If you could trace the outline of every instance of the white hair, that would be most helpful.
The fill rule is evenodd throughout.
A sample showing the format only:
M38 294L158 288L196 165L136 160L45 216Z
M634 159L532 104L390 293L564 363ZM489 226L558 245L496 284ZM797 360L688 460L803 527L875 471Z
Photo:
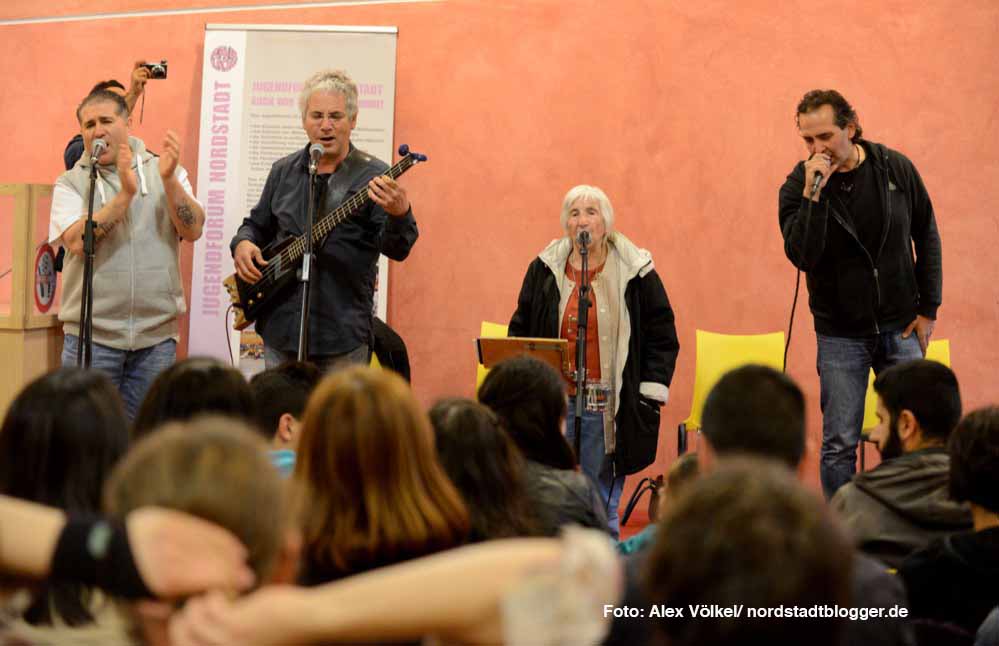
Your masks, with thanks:
M577 185L567 192L563 200L560 217L560 222L564 231L568 231L567 224L570 210L573 203L580 199L591 199L597 203L604 221L605 229L608 234L613 231L614 215L613 208L607 195L598 187L587 185Z
M345 71L328 69L316 73L305 82L299 96L299 105L303 120L305 118L309 99L316 92L340 93L344 98L348 117L352 119L358 114L358 90L356 84Z

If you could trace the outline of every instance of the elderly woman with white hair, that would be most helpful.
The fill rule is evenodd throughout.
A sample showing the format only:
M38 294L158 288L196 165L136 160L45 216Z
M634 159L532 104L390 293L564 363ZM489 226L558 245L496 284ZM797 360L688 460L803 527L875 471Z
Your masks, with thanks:
M568 339L572 374L575 370L579 286L582 263L579 246L579 232L589 232L588 263L591 305L586 333L586 389L579 456L582 470L598 483L605 503L611 532L617 538L619 521L617 511L625 476L639 471L655 461L661 407L667 400L679 348L672 309L649 252L614 230L614 211L605 193L595 186L579 185L569 190L562 203L561 224L566 236L551 242L529 266L509 328L510 336ZM575 382L571 382L567 439L574 446Z

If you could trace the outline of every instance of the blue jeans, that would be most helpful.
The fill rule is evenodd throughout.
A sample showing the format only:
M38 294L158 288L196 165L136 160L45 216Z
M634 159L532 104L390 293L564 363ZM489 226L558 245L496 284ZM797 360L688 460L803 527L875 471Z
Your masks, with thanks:
M344 354L315 356L310 357L310 362L314 363L324 374L355 364L365 364L369 361L370 348L366 345L362 345ZM293 361L297 359L297 353L287 353L273 348L265 344L264 355L265 369L270 370L287 361Z
M914 330L908 338L901 338L901 330L857 338L834 337L817 334L817 368L820 379L820 399L823 418L823 438L821 450L820 477L827 500L843 485L851 480L856 471L857 447L861 435L869 373L872 368L877 375L889 366L924 357Z
M92 344L91 367L106 372L122 396L128 420L134 420L135 415L149 388L158 375L174 363L176 358L176 341L168 339L158 344L138 350L130 351L117 349L95 343ZM64 338L64 345L61 357L62 366L77 366L78 336L66 334Z
M613 474L613 457L605 454L603 413L584 411L582 419L582 429L579 461L583 473L592 479L597 485L606 508L608 520L608 527L613 538L617 541L619 534L619 525L618 508L625 479L623 475L615 478ZM575 409L574 398L570 398L566 426L566 439L575 451L574 413Z

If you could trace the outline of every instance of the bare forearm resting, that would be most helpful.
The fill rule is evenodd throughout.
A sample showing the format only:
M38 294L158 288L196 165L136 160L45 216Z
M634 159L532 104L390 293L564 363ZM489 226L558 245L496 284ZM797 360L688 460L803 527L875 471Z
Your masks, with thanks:
M122 219L126 217L132 196L124 193L120 193L93 215L95 226L95 243L98 244L114 230ZM86 213L63 232L62 242L69 252L79 256L83 256L83 237L87 218Z
M49 571L51 561L59 535L65 523L65 516L61 511L0 495L0 570L9 573L14 573L36 579L44 577Z
M529 573L558 565L562 549L559 541L548 539L513 539L482 546L472 546L346 579L340 582L310 589L304 596L307 608L316 612L297 615L313 618L301 626L308 638L354 640L407 638L433 632L461 641L477 641L480 635L499 635L499 606L503 595ZM422 590L420 598L413 597L412 590ZM394 609L390 617L384 614L385 607Z

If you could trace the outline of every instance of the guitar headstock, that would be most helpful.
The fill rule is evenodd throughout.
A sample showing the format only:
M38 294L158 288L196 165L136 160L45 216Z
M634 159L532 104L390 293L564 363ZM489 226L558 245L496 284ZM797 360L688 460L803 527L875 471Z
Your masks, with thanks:
M407 144L403 144L399 146L398 151L399 155L404 157L408 155L411 156L414 162L425 162L429 159L426 155L419 153L411 151Z

